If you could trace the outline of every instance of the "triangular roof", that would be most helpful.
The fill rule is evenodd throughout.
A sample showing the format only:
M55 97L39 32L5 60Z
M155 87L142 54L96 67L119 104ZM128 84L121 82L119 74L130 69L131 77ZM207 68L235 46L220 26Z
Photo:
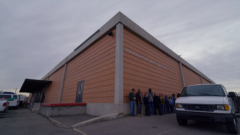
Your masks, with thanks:
M198 74L212 83L216 83L213 81L205 75L182 58L166 46L151 35L142 28L135 23L130 19L120 12L117 13L117 14L106 23L98 30L86 40L81 44L70 54L63 60L57 65L48 73L41 79L45 79L56 71L60 68L65 64L71 60L89 46L91 45L97 40L106 35L106 33L113 29L119 23L123 24L124 28L126 28L132 32L137 35L142 39L146 41L152 45L158 48L177 61L182 63L184 65Z

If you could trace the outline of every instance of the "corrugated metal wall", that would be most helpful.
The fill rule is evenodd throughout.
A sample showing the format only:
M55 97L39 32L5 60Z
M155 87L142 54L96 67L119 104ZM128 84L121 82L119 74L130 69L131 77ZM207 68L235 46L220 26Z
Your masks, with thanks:
M201 84L201 80L200 76L185 66L183 64L182 68L183 66L184 81L185 79L185 86L199 84Z
M54 73L49 77L49 81L53 81L52 82L47 88L46 93L45 91L45 96L44 103L58 103L59 96L62 80L63 75L64 67L62 67Z
M212 84L210 82L203 78L202 77L203 84Z
M152 91L157 93L157 94L161 93L168 94L178 93L183 89L180 70L179 63L168 56L148 43L138 37L132 33L125 29L124 30L124 103L130 102L129 101L128 95L132 88L136 89L140 88L145 95L149 88L152 88ZM149 62L149 61L145 60L127 52L126 49L136 52L168 68L165 69Z
M81 102L92 103L114 103L114 91L115 69L115 49L116 37L111 37L106 35L91 46L67 64L66 74L65 79L61 102L64 103L74 103L76 98L77 85L79 81L84 80L83 101ZM117 31L113 30L114 34Z

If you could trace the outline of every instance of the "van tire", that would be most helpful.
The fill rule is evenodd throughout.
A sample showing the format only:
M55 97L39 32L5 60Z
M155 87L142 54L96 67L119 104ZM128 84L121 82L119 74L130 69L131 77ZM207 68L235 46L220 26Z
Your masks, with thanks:
M183 119L179 117L177 117L177 121L180 126L186 126L187 124L187 119Z
M226 126L229 133L234 134L238 134L238 123L236 118L235 116L233 122L230 122L226 123Z

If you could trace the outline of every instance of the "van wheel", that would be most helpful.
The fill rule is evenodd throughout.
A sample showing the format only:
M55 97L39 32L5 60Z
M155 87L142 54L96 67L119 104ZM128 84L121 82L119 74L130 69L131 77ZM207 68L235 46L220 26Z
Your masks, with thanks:
M226 123L227 128L229 133L236 134L238 134L238 122L237 121L235 116L233 122Z
M186 126L187 124L187 119L183 119L179 117L177 117L177 121L180 126Z

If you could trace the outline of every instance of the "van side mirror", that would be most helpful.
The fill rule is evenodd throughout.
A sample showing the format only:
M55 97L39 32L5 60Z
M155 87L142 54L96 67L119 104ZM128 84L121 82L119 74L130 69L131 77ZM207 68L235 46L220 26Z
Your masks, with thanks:
M178 99L180 97L180 93L178 93L177 95Z

